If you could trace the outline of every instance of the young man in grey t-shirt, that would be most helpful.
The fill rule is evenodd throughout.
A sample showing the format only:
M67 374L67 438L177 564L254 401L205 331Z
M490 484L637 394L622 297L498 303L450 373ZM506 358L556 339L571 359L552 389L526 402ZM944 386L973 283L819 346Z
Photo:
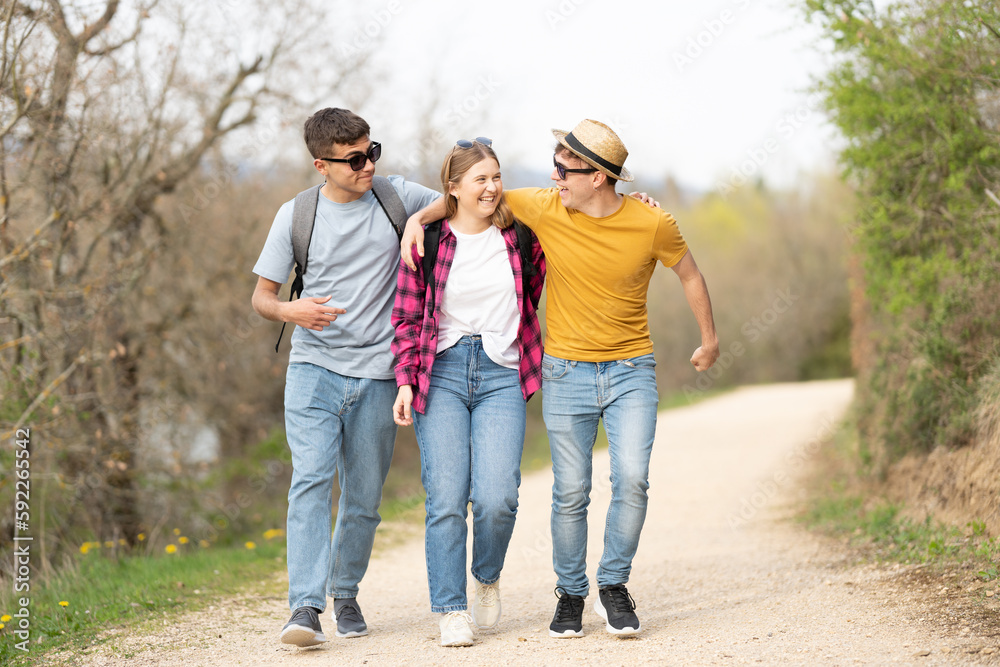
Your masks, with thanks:
M381 145L370 140L370 125L357 115L344 109L329 108L318 111L305 122L305 142L325 183L320 191L301 298L283 303L277 294L294 266L291 234L293 200L280 207L254 271L259 276L252 300L255 311L269 320L295 323L285 391L286 434L293 465L287 521L287 556L291 618L282 631L280 641L304 647L326 642L319 620L328 596L333 597L339 638L367 635L367 627L356 601L359 583L367 569L379 516L378 509L397 434L391 411L397 390L393 370L391 314L399 262L399 244L394 230L370 189ZM389 178L409 214L422 208L441 195L395 175ZM338 473L341 490L336 523L331 535L333 480Z

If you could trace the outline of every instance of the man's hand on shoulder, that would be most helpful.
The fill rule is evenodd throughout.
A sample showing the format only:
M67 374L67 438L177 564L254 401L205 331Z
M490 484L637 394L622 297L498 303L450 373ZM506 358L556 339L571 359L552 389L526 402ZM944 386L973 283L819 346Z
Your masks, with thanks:
M628 195L646 204L652 208L660 208L659 202L648 195L644 192L633 192Z

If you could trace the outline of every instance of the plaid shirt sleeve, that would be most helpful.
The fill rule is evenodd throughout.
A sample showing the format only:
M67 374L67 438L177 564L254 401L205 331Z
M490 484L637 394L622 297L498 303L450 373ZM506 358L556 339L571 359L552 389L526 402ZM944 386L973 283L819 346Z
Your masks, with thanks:
M535 234L529 231L531 242L531 260L537 270L537 274L529 278L527 299L524 293L523 270L520 253L517 249L516 240L516 233L512 227L504 231L508 239L508 254L514 276L515 286L521 319L518 332L519 352L520 350L519 377L523 395L526 401L541 388L541 365L543 353L543 342L536 310L543 286L546 268L544 254Z
M391 346L392 351L396 358L395 374L398 387L408 384L416 386L418 373L420 366L420 340L424 316L424 308L426 287L422 271L421 259L414 248L412 254L418 270L410 270L401 259L397 279L397 288L391 320L395 333Z

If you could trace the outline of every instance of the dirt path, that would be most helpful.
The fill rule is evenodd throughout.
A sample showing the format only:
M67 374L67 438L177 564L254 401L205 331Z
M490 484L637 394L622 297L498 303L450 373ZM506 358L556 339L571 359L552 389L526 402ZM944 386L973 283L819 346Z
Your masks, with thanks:
M284 596L248 596L207 611L190 614L148 635L124 634L73 662L93 666L294 665L556 664L575 662L604 665L662 664L703 665L994 664L996 640L977 638L974 632L934 616L942 608L923 605L889 568L851 566L835 547L781 520L797 491L794 480L846 407L853 391L849 380L746 388L707 402L661 415L652 465L649 513L629 585L645 630L637 639L618 639L607 634L588 600L583 639L551 640L546 632L555 604L548 529L551 473L545 470L523 479L520 512L502 581L503 617L499 631L481 634L472 648L440 648L435 617L429 612L422 540L418 537L373 559L359 599L372 632L368 637L333 641L311 650L280 645L277 635L288 614ZM589 561L592 582L609 494L607 454L596 455ZM335 625L326 613L321 619L330 636Z

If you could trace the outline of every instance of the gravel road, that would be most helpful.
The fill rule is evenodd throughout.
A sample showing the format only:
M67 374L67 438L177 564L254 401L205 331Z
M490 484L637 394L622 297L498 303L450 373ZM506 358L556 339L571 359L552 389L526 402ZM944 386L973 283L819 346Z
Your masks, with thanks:
M941 607L929 606L900 584L898 568L853 565L837 543L810 535L785 519L800 494L798 478L850 402L853 386L849 380L748 387L696 405L661 413L653 456L647 520L629 584L644 630L637 638L621 639L606 634L589 597L582 639L549 639L547 628L556 604L548 527L551 473L543 471L526 476L522 482L520 512L501 583L504 615L498 630L480 634L472 648L440 648L435 615L430 614L421 534L385 551L372 561L359 600L372 632L367 637L332 641L310 650L280 645L278 634L289 613L283 596L250 594L164 624L121 633L72 663L92 666L297 665L561 664L780 665L941 665L996 664L998 642L935 616ZM607 453L596 453L588 564L592 583L609 495ZM332 638L335 623L324 613L323 627Z

